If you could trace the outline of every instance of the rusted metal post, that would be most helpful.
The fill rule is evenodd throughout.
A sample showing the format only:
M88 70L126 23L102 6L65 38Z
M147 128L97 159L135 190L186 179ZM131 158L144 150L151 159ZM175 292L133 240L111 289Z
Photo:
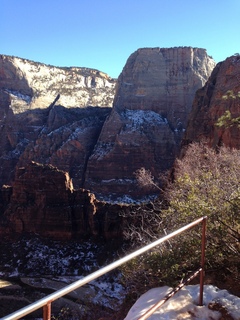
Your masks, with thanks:
M44 306L43 307L43 320L51 320L51 302L49 302Z
M202 231L201 248L201 262L200 279L200 285L199 302L199 306L202 306L203 304L203 294L204 278L205 270L204 272L205 257L206 239L206 223L207 217L204 217L202 221Z

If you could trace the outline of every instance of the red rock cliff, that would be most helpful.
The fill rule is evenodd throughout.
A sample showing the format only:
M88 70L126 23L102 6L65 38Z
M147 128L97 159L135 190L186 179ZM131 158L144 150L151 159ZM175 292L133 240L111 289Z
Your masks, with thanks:
M31 233L35 233L41 236L55 239L66 240L74 238L80 238L88 236L101 236L105 238L109 238L120 237L122 233L121 226L121 218L118 213L125 208L116 205L109 208L108 204L97 201L94 195L87 190L82 189L74 190L69 174L49 165L44 165L33 162L26 167L19 168L16 173L16 176L12 187L3 187L0 193L0 234L10 236L16 234Z
M198 141L202 139L206 140L210 146L215 147L223 144L230 147L236 148L240 149L240 128L238 124L227 122L221 127L216 125L220 117L221 117L229 111L233 120L240 117L240 55L236 55L226 59L226 60L217 64L205 86L197 91L189 118L186 134L183 140L183 146L193 141Z

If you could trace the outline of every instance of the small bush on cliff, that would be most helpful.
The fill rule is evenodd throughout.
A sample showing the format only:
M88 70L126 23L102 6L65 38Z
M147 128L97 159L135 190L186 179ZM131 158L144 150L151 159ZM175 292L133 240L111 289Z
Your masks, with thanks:
M220 128L222 127L227 128L231 127L236 126L239 128L240 128L240 117L237 117L233 118L231 113L228 109L217 121L215 125ZM240 93L239 94L240 96Z

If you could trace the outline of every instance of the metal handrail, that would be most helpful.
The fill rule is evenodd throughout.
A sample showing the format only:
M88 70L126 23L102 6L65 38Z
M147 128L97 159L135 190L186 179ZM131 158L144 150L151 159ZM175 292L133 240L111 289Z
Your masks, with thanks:
M21 318L43 307L43 320L51 320L51 303L56 300L69 293L109 272L134 258L146 252L164 242L185 231L189 229L202 222L204 226L202 229L202 253L201 260L200 283L200 293L199 304L202 305L203 285L204 275L205 239L205 235L206 221L207 217L202 217L187 225L147 245L142 248L137 250L130 254L110 264L71 284L45 297L2 318L2 320L16 320Z
M200 273L200 285L199 302L199 306L203 306L203 294L204 274L205 253L206 232L206 221L207 217L203 217L202 220L202 229L201 250L201 260L200 267L189 277L175 288L168 293L164 298L159 301L144 313L138 320L144 320L148 319L150 315L151 315L180 290L189 282L194 278Z

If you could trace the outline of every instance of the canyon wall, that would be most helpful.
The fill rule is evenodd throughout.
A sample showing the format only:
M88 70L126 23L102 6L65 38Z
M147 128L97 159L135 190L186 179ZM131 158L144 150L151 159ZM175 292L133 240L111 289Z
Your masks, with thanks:
M58 67L44 64L25 59L3 55L0 55L0 89L8 94L11 102L11 109L14 114L38 108L43 109L49 106L55 99L59 95L58 103L66 108L77 107L95 106L108 107L112 105L115 91L116 80L111 78L107 74L97 70L88 68L72 67Z
M236 55L228 58L224 61L217 64L209 79L203 87L197 91L189 117L187 130L182 143L184 146L194 141L205 140L210 146L215 148L222 145L228 146L232 148L240 149L240 64L240 55ZM219 120L222 116L226 119L222 121L222 126L218 126ZM238 122L233 121L239 118Z
M0 182L2 186L0 193L0 235L7 235L18 233L37 233L42 236L57 239L69 239L92 236L101 236L105 238L121 237L122 225L121 211L131 210L131 206L112 203L115 201L124 203L134 199L142 201L157 191L138 187L134 173L141 166L151 171L156 183L162 182L158 175L171 167L181 148L194 141L206 140L210 146L216 147L222 144L239 149L240 89L240 55L235 55L216 65L203 49L183 47L164 49L159 48L147 49L139 49L130 56L117 82L99 71L83 68L57 68L14 57L0 56ZM216 125L223 115L221 126Z
M51 164L70 173L76 188L83 185L85 169L88 158L97 140L103 124L111 109L115 90L116 80L97 70L82 68L60 68L14 57L0 55L0 184L12 184L16 168L24 166L33 160L45 164Z
M160 173L171 167L179 151L180 143L186 127L187 118L190 111L195 91L203 86L215 65L214 61L207 55L206 50L188 47L178 48L153 48L139 49L130 56L117 82L100 71L84 68L56 68L24 59L0 55L0 184L12 184L16 168L25 166L32 161L44 164L50 164L70 174L75 189L81 187L91 190L99 199L124 201L148 196L156 191L139 188L133 172L142 167L150 170L156 179Z
M44 237L60 240L65 240L76 239L93 236L108 238L119 238L122 234L121 216L118 214L123 210L128 210L127 206L111 205L96 200L95 196L87 190L83 189L74 190L72 181L68 173L60 170L50 165L44 165L34 162L30 162L26 167L18 168L16 174L12 187L8 186L3 186L0 191L0 232L1 236L12 237L22 234L35 234Z
M196 90L202 87L209 77L215 65L213 59L207 55L206 50L188 47L178 48L151 48L139 49L130 56L118 79L112 112L105 122L96 145L89 159L86 171L85 187L90 189L99 197L106 198L119 199L124 195L134 198L144 196L155 191L140 188L136 182L134 172L142 167L149 169L159 183L158 175L171 167L180 149L180 143L186 128L188 115L189 115Z

